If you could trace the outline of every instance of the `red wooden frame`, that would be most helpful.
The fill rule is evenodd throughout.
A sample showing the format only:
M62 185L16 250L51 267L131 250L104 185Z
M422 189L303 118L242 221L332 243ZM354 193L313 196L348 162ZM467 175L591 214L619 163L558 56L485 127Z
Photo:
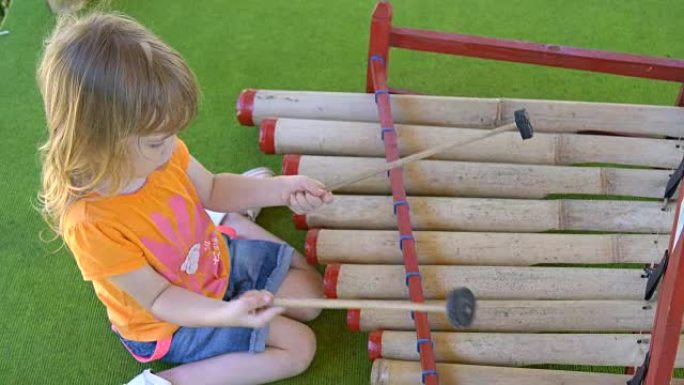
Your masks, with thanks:
M660 284L658 295L659 298L651 334L650 357L650 366L644 381L644 385L669 384L671 380L682 327L682 318L684 314L684 264L682 258L684 243L684 234L680 235L679 239L675 240L676 233L684 198L684 190L680 185L675 214L668 250L670 254L666 272Z
M392 27L392 8L389 2L380 0L376 6L372 16L368 57L366 91L386 90L395 91L387 86L390 47L473 57L573 69L668 81L684 82L684 60L671 59L552 45L546 45L520 41L404 28ZM644 385L659 385L670 383L684 315L684 264L681 257L684 252L684 235L674 243L684 192L680 187L668 250L670 255L669 265L659 288L657 309L651 334L650 355L650 365ZM393 128L393 124L388 95L380 93L377 98L382 128ZM402 169L390 173L394 201L405 199ZM413 240L404 243L404 264L407 272L418 271ZM397 206L400 235L411 235L409 210L407 206ZM434 359L431 344L423 344L420 357L423 371L434 369ZM389 130L385 137L386 156L389 162L398 157L395 134ZM426 316L416 313L416 329L418 338L429 338L430 334ZM418 279L410 279L409 292L412 301L422 301L422 287ZM684 107L684 85L676 98L675 105ZM437 376L428 376L425 383L437 384ZM374 56L383 60L371 60Z
M414 302L424 302L422 284L418 265L407 197L404 185L403 168L390 169L389 175L396 217L400 236L398 245L402 250L406 275L406 282L408 286L410 299ZM400 158L391 109L386 76L386 67L384 59L380 55L372 54L370 61L370 73L373 89L376 93L376 99L384 141L386 162L394 161ZM429 385L437 385L438 383L429 323L427 313L415 312L414 316L419 352L424 384Z

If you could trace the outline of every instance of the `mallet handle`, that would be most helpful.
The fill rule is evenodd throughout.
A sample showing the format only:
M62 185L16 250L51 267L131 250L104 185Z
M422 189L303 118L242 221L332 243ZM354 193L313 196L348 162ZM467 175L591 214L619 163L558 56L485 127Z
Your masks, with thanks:
M445 313L446 310L445 303L438 304L414 303L407 301L360 300L346 299L326 299L304 298L275 298L272 306L284 307L330 309L375 309L398 310L438 313Z
M510 123L488 131L484 134L467 140L458 139L451 141L442 144L402 158L388 163L382 166L365 172L359 173L341 181L326 186L325 189L329 191L333 191L340 188L394 168L401 167L411 162L427 158L435 155L453 147L465 145L494 136L517 127L515 123Z

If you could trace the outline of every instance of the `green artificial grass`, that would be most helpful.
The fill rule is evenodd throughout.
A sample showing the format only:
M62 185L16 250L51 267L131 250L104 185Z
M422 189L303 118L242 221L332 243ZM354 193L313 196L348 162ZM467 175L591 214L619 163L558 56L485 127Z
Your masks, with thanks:
M45 244L38 236L46 227L32 206L39 186L39 165L35 150L44 137L44 116L34 77L42 40L55 21L43 1L13 1L3 25L12 34L0 37L0 132L3 138L0 153L0 348L0 384L122 384L143 369L128 355L110 332L103 307L97 301L89 284L82 281L72 257L57 243ZM189 1L111 1L111 7L133 15L182 53L198 76L204 97L198 118L183 136L194 155L211 170L236 172L264 164L279 170L280 157L262 155L257 148L257 129L239 126L234 117L236 96L242 88L342 91L363 91L370 15L373 1L264 1L227 2L218 0ZM395 25L678 58L684 58L684 41L681 36L684 2L677 0L650 2L627 0L565 2L537 0L499 1L495 0L404 0L395 2ZM433 94L492 97L540 98L672 105L679 85L675 84L523 65L393 50L390 63L391 85ZM311 368L304 374L282 384L367 384L371 365L367 359L365 334L346 332L343 311L327 311L311 324L318 337L318 354ZM264 211L260 223L301 250L305 233L294 230L286 209L272 209Z

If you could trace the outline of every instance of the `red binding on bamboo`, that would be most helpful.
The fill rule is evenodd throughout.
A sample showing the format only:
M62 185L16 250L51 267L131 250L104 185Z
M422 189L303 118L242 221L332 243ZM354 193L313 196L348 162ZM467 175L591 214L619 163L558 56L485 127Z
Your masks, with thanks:
M347 313L346 320L348 329L349 331L356 332L360 331L360 319L361 311L358 309L351 309L347 311Z
M239 96L236 104L237 116L238 121L243 125L249 126L253 126L254 124L252 117L253 111L254 99L256 94L256 90L252 89L246 89L241 92Z
M309 228L307 223L306 216L305 214L293 214L293 217L292 217L295 228L299 229L300 230L308 230Z
M282 166L282 175L298 175L299 171L299 166L301 155L293 154L287 154L283 157Z
M266 154L275 154L275 132L277 120L271 118L267 118L262 120L259 130L259 147L262 152Z
M374 330L369 333L368 342L368 351L370 361L377 359L382 358L382 330Z
M315 266L318 265L317 254L317 250L316 245L320 229L312 229L307 232L305 239L304 249L305 253L305 257L308 263Z
M336 288L337 286L340 268L340 264L331 264L326 266L323 279L324 293L326 297L332 299L337 298Z

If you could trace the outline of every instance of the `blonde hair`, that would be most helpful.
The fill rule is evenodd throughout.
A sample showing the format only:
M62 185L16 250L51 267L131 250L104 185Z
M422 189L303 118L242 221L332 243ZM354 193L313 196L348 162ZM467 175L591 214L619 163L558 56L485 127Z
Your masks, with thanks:
M131 178L127 139L135 135L142 136L159 133L176 133L184 129L196 115L199 97L196 78L179 53L133 19L124 15L97 12L82 17L62 16L46 43L37 73L37 78L42 96L47 119L48 139L40 148L42 164L42 190L39 195L40 209L47 222L58 235L62 235L62 223L70 204L92 193L106 184L106 195L118 192Z

